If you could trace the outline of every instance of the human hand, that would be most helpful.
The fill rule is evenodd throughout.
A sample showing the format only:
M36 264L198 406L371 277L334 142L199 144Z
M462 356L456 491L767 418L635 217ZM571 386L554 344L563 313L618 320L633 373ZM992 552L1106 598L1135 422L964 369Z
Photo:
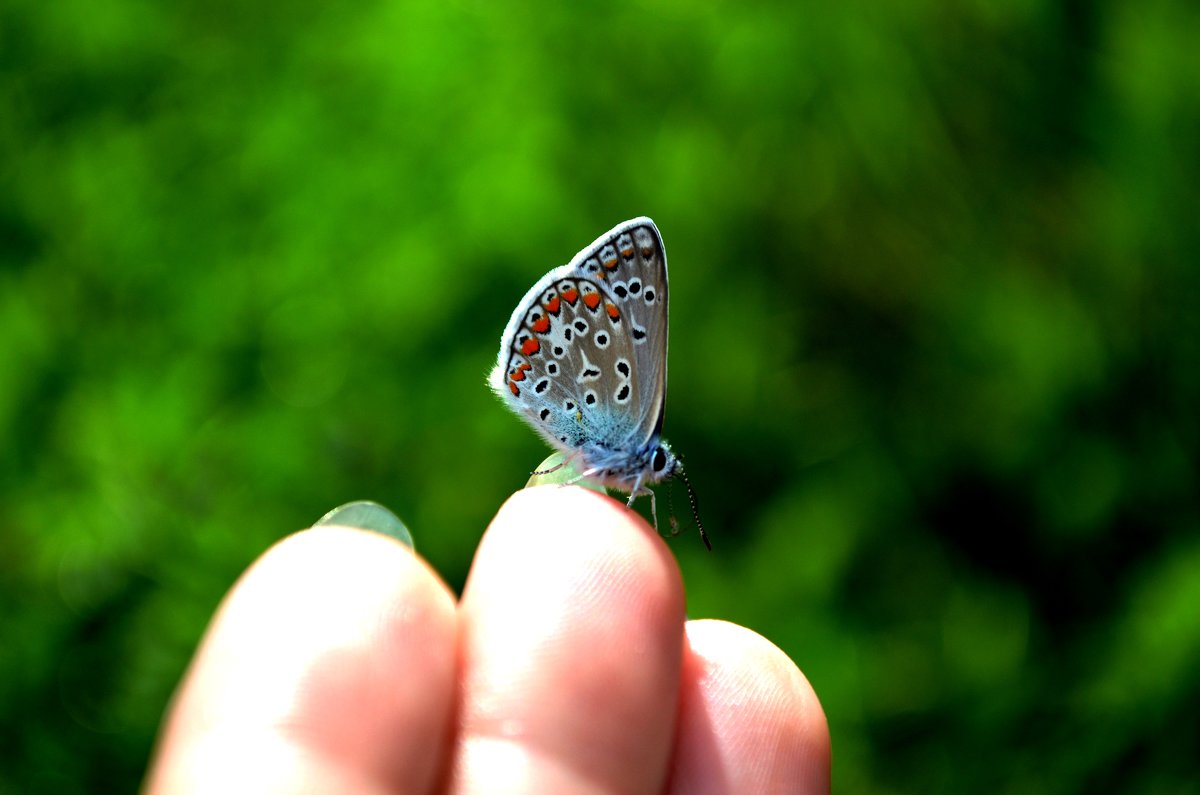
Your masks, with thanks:
M609 498L575 487L545 486L519 492L503 505L479 545L461 600L409 548L381 534L342 527L319 527L292 535L265 553L232 589L211 624L168 714L145 789L149 794L197 792L314 793L828 793L829 741L824 714L805 677L781 651L751 630L721 621L685 621L682 576L666 544L635 514Z

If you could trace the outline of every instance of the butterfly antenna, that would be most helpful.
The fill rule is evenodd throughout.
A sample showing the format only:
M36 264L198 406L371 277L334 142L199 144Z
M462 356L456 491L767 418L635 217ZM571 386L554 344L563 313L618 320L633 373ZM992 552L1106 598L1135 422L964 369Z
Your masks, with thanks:
M565 457L560 462L553 466L543 470L537 470L530 472L530 476L540 476L553 473L571 464L577 456L577 452ZM594 473L594 469L571 481L573 483L587 477Z
M711 544L701 522L698 512L698 506L697 499L688 479L683 470L679 469L676 474L684 484L687 491L695 523L702 539L708 551L712 551Z
M532 476L540 476L553 473L564 467L568 461L564 461L560 462L554 466L543 470L535 470L529 473Z

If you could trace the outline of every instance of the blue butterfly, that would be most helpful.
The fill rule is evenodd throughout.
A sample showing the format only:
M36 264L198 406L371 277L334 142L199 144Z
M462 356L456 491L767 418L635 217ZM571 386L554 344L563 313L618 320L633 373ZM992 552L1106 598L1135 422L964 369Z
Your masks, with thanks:
M629 507L638 496L649 495L656 526L657 516L654 493L647 486L674 477L685 483L702 541L712 549L697 515L695 497L680 461L660 435L665 410L668 315L668 282L665 250L659 230L650 218L639 217L617 225L581 251L567 264L551 270L530 289L514 311L502 338L497 362L488 383L504 402L560 452L585 478L630 494Z

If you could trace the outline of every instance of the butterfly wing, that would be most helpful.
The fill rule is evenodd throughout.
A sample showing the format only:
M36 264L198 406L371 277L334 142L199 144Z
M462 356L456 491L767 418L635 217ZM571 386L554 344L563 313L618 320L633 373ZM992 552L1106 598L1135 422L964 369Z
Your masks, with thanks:
M667 278L665 250L658 229L650 219L642 216L615 226L577 254L569 263L551 271L535 284L514 311L503 337L497 363L489 379L490 385L516 412L558 449L569 451L590 443L616 450L638 449L656 435L661 427L665 397L667 338Z

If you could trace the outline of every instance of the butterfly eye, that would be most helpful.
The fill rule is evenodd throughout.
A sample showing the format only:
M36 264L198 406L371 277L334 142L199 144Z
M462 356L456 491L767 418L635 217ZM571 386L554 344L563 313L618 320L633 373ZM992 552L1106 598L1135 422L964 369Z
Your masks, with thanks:
M666 456L661 446L660 445L655 451L652 461L652 467L655 472L661 472L666 468L667 464Z

